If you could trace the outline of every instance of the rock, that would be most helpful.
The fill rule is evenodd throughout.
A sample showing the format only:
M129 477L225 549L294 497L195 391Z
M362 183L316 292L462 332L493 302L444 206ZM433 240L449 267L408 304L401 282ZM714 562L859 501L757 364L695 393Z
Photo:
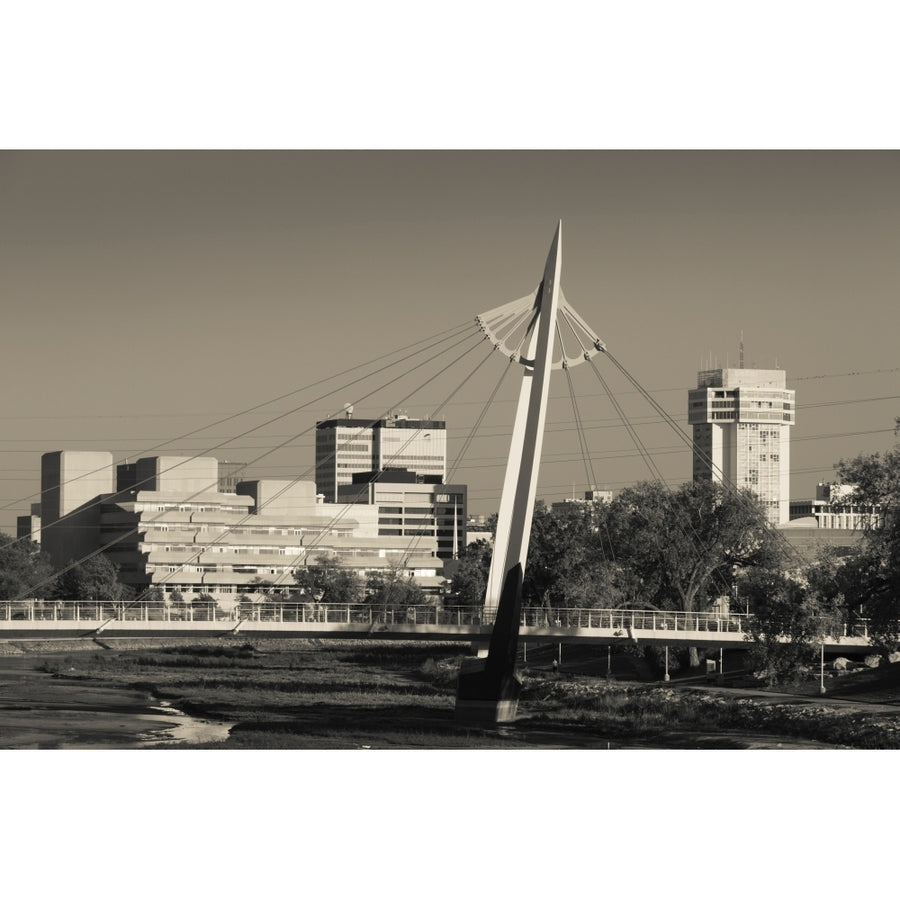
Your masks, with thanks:
M867 667L872 668L876 668L880 666L881 662L881 656L877 654L870 654L865 657L864 662Z
M896 651L889 654L888 659L888 663L895 663L900 662L900 651Z
M849 663L849 659L842 657L838 657L832 662L832 666L835 671L846 671L848 667Z

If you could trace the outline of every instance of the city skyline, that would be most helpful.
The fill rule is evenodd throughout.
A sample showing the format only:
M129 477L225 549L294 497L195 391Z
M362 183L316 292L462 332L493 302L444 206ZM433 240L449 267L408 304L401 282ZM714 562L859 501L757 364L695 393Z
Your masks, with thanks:
M899 155L888 152L574 152L568 151L196 152L8 152L0 154L0 271L9 320L2 343L6 382L21 386L0 399L4 427L0 529L12 534L39 489L40 453L61 449L112 449L117 461L360 362L473 319L477 314L535 289L543 252L558 217L566 224L562 277L566 296L624 365L689 435L685 398L699 369L736 366L742 332L748 368L782 368L797 396L797 423L792 432L791 498L812 497L840 458L890 447L900 382L893 343L894 288L900 271L893 244L900 218ZM314 478L314 423L356 401L359 416L382 417L397 399L379 394L361 405L349 389L270 433L235 442L212 455L245 462L294 433L306 435L252 471L251 476ZM579 372L577 389L597 487L614 489L650 477L598 385ZM538 494L549 502L588 488L565 384L555 378ZM511 393L503 394L454 479L469 485L472 513L496 510L513 410ZM670 484L691 480L691 454L626 383L619 385L621 400ZM448 425L448 460L454 456L504 363L499 356L440 412ZM199 453L263 420L258 418L166 447L165 453ZM407 405L411 417L427 418L447 393L436 385Z

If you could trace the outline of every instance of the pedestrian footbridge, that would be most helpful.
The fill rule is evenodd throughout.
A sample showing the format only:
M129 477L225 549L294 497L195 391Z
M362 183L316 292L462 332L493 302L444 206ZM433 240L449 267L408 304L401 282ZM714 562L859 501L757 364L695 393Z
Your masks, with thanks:
M0 641L86 637L123 638L225 637L239 634L249 638L362 639L489 642L495 610L456 606L412 606L399 609L370 604L345 604L285 601L265 601L235 605L230 611L209 603L168 604L157 602L124 603L28 601L0 603ZM620 609L548 609L526 607L520 615L520 642L612 645L628 643L725 648L742 646L753 640L747 630L749 616ZM863 650L870 645L866 622L825 639L825 652Z

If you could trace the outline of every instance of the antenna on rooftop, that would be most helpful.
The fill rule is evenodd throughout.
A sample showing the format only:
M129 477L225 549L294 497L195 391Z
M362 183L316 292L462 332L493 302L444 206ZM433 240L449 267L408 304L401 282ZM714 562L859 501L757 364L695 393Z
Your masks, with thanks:
M740 335L740 341L739 345L740 351L740 361L739 368L742 369L744 368L744 350L743 333L741 330Z

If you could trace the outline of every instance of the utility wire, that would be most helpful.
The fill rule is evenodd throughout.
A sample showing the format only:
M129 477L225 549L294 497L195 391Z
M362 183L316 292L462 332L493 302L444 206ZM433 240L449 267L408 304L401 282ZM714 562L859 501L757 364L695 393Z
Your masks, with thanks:
M344 390L358 383L407 361L443 343L447 340L454 340L460 332L458 328L455 333L448 338L431 344L396 361L385 365L375 371L356 378L351 381L291 410L282 413L265 422L246 430L237 436L227 439L213 446L192 455L188 461L193 461L199 458L211 455L214 451L233 444L233 442L249 435L277 421L284 419L290 415L306 408L315 403L319 402L327 397ZM288 440L283 441L272 449L262 454L249 463L244 463L237 469L236 473L244 470L258 461L295 441L298 437L313 429L308 428L298 434L292 434ZM443 353L465 341L471 339L475 327L471 324L461 331L468 331L460 341L456 341L440 353ZM172 469L184 464L182 461L133 485L133 489L145 483ZM108 467L103 466L91 472L82 474L66 481L62 485L68 485L87 476L103 471ZM99 504L102 500L98 499L75 511L79 514ZM64 521L75 513L70 513L61 517L49 526L50 527ZM407 376L409 372L405 372L383 385L387 386L402 378ZM40 495L34 494L16 502L20 504L36 496L42 496L43 490ZM415 366L410 372L428 364L430 358ZM363 396L361 399L365 399L378 391L376 389ZM209 486L209 490L216 490L217 483ZM332 378L325 378L322 382L332 380ZM9 504L1 509L5 509L13 504ZM17 542L26 539L21 537ZM235 414L232 418L236 418L239 414ZM152 448L144 453L151 452ZM165 443L175 443L171 441Z
M399 349L388 353L362 364L356 365L336 375L329 376L318 381L259 404L237 413L231 414L213 423L190 431L175 438L164 441L142 451L138 455L143 456L233 420L249 413L337 378L374 364L420 344L425 341L418 341ZM342 387L329 392L313 400L278 415L264 423L240 434L234 440L267 426L315 403L366 378L373 376L420 354L443 342L438 341L352 381ZM456 326L438 333L443 336L453 331L450 339L465 331L472 330L474 326L469 322L466 326ZM0 508L4 510L15 504L21 504L43 495L43 491L38 493L29 495ZM91 472L84 473L64 483L68 484L102 471L106 467L101 467ZM217 449L231 442L227 441L211 449ZM424 340L430 341L431 337Z
M138 533L139 528L135 528L117 537L97 550L90 553L78 560L73 562L59 570L54 572L52 576L42 580L32 585L18 597L12 599L16 601L23 599L31 594L37 589L45 586L60 576L73 569L78 565L91 559L113 546L119 543L129 537L133 536ZM416 365L409 372L405 372L390 381L385 385L380 386L371 391L367 394L366 394L356 402L360 402L387 386L397 381L430 362L434 357ZM285 446L296 438L296 435L292 435L290 438L278 445L262 454L255 459L243 465L241 469L246 468L256 463L260 460L273 453ZM447 348L441 351L436 355L441 355L447 352L467 340L471 340L474 335L471 334L464 337L462 340L456 341ZM217 486L217 481L216 484L212 485L208 488L196 492L190 497L186 498L184 502L187 502L198 497L212 489L214 490ZM96 501L83 507L78 510L79 513L102 502L99 497ZM65 521L63 520L68 517L62 517L49 525L48 528L52 528L60 522ZM335 393L339 390L345 390L348 384L326 394L325 396ZM403 361L417 355L423 351L418 351L415 353L410 355L410 357L406 357ZM209 455L209 452L192 457L192 459L196 459L202 456ZM399 363L401 361L398 361L382 368L390 368ZM364 379L358 378L349 384L353 384ZM286 413L275 418L279 419L282 418L289 413ZM14 542L15 543L26 540L24 537ZM136 602L144 595L142 594L132 602ZM425 384L429 383L434 379L432 378L427 380ZM417 391L425 385L421 385L416 388ZM479 344L476 344L465 353L472 351L470 350ZM151 523L157 520L153 519L148 521ZM312 430L312 426L304 431ZM442 372L446 370L449 366L447 366ZM364 377L371 377L371 372L370 375ZM318 400L314 400L313 402L318 402ZM172 468L177 468L177 466L173 466ZM479 343L481 339L479 335ZM244 433L250 433L249 431ZM472 330L470 326L470 331ZM218 449L214 447L213 449Z

